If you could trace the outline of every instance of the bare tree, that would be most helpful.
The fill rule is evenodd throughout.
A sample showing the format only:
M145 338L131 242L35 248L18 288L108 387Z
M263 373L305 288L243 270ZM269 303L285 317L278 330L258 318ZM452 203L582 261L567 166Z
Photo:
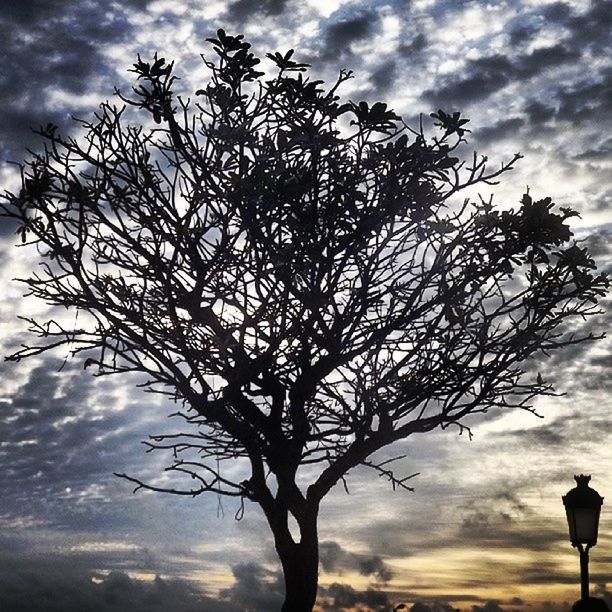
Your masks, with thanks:
M459 113L435 112L436 137L411 129L383 103L339 103L338 89L351 75L343 71L331 88L305 76L308 66L294 61L293 52L268 54L276 75L265 81L248 43L221 30L210 41L218 57L214 63L203 57L211 78L193 103L176 95L173 65L158 57L133 65L139 83L119 106L106 102L78 139L61 136L52 124L41 130L46 150L21 166L22 191L3 195L2 214L17 220L23 243L37 245L42 267L23 280L32 296L82 312L78 329L56 320L28 322L40 340L9 357L14 362L65 344L99 375L134 372L146 375L146 389L167 394L180 405L185 431L150 437L148 449L171 449L174 459L167 469L194 484L161 488L122 474L139 487L191 496L211 492L259 503L268 521L287 584L283 611L310 611L315 603L318 578L317 516L322 499L351 469L364 464L389 479L393 487L409 488L406 480L372 455L398 440L448 426L466 428L465 417L490 410L532 409L532 398L555 391L526 360L596 336L571 332L570 322L594 314L608 284L585 249L574 242L566 221L577 213L525 194L518 209L497 210L491 202L462 203L454 196L467 186L494 183L520 156L490 171L483 156L465 162L454 156L467 131ZM240 483L227 477L226 461L242 460L251 472ZM291 532L289 516L296 520L300 535Z

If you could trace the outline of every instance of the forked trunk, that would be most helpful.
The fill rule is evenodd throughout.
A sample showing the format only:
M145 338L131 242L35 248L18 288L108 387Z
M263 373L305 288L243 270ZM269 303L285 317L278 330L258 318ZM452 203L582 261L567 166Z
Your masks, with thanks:
M286 593L281 612L312 612L316 599L318 583L318 547L317 518L315 513L312 517L305 520L300 524L300 541L295 543L288 530L283 534L275 534L276 547L283 569Z
M303 543L293 544L293 549L281 556L286 591L285 600L281 609L282 612L312 612L316 598L318 583L318 552L316 548L304 547Z

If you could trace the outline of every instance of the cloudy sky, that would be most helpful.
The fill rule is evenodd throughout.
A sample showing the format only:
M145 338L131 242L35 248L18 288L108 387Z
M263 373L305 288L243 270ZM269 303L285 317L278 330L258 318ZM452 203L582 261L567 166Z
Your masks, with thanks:
M386 101L410 123L437 109L459 110L471 120L471 146L495 162L520 151L525 159L493 191L501 204L515 205L527 185L536 197L548 195L582 213L575 225L576 236L587 241L602 268L611 269L612 191L610 180L612 69L609 59L612 1L358 0L124 0L8 0L0 13L0 184L4 190L16 184L13 164L38 142L29 127L52 122L77 135L71 115L87 117L118 87L128 88L130 62L158 51L175 62L185 93L199 88L205 76L199 54L206 51L204 39L219 27L248 36L258 54L295 47L297 59L311 63L316 76L331 82L341 68L352 69L357 77L343 87L347 100ZM61 352L23 364L0 363L0 607L6 611L136 610L275 610L282 592L272 544L259 511L251 505L238 523L232 501L201 497L194 500L142 493L133 496L129 485L111 475L114 471L153 476L161 466L138 444L147 434L168 431L166 416L173 408L135 390L134 383L92 378L76 361L61 368L65 355ZM609 393L610 343L578 346L545 362L546 374L566 396L537 403L542 419L529 414L492 415L475 426L473 440L455 433L434 433L398 446L406 473L419 472L414 493L394 492L372 475L358 470L348 478L349 494L335 489L323 507L321 519L321 599L331 610L380 610L403 600L420 612L459 608L475 612L507 610L561 611L578 598L578 559L568 542L561 495L573 486L573 473L593 474L592 484L609 501L603 510L599 544L590 555L593 591L612 601L612 404ZM45 313L45 306L23 299L21 286L9 280L33 268L30 254L12 247L15 238L6 224L0 226L0 353L9 355L23 340L24 328L17 315ZM604 332L609 326L610 308L588 324Z

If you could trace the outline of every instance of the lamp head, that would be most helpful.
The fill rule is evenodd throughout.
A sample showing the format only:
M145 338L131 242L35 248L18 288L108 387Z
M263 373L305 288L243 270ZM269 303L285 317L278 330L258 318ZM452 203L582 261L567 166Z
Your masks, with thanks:
M591 547L596 544L598 531L599 519L603 498L593 489L589 485L592 476L580 475L574 476L577 486L569 491L566 495L562 497L566 512L571 542L573 546L585 545Z

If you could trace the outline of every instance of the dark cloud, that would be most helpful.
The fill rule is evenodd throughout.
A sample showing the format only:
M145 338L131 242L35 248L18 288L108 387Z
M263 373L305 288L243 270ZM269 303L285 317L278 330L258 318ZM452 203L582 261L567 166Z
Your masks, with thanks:
M529 123L534 126L540 126L554 117L556 110L555 108L536 100L528 102L524 108L524 111L527 116Z
M567 536L562 524L556 526L547 524L543 517L539 517L536 511L529 508L512 493L501 493L469 505L464 511L460 531L457 535L457 541L465 543L479 542L488 548L513 548L537 551L545 551L553 548ZM543 523L542 527L535 531L527 527L535 521Z
M612 208L612 186L602 186L600 190L596 191L593 195L592 200L592 204L593 210L603 212L609 212ZM605 168L597 167L597 170L602 170L602 176L607 177L607 172ZM612 272L609 266L607 272Z
M521 598L519 597L513 597L507 602L511 605L516 606L521 606L525 605L525 601Z
M357 590L349 585L338 583L334 583L327 587L319 587L319 597L327 599L326 603L323 603L323 610L341 610L358 607L365 612L386 612L389 608L389 601L388 596L384 592L370 588L365 590Z
M250 19L256 19L261 16L265 15L278 16L282 14L286 7L288 0L238 0L229 6L227 15L229 20L242 23Z
M404 57L408 58L412 61L419 58L422 53L428 46L428 39L424 33L418 33L410 42L401 44L397 52Z
M320 542L319 549L319 558L322 569L326 572L330 572L334 571L341 565L346 555L346 551L336 542L330 541Z
M536 49L532 52L518 57L514 65L515 75L518 80L522 80L530 78L540 73L565 63L579 59L580 55L579 51L575 49L569 48L560 43L550 47Z
M71 127L69 113L49 105L47 99L53 90L78 95L88 92L114 73L101 53L103 45L125 39L131 28L124 10L101 2L84 3L66 0L52 3L41 0L31 0L23 2L14 2L3 8L0 18L0 58L3 68L0 78L0 101L3 111L0 117L0 162L23 158L26 147L33 147L40 139L29 130L52 121L64 129ZM143 9L147 2L124 3L124 8ZM112 84L108 83L106 90L109 95L112 91Z
M55 567L13 563L5 563L0 572L0 600L3 612L126 612L146 612L179 610L183 612L237 612L242 609L230 603L216 600L206 596L192 584L182 580L166 579L158 576L152 581L137 580L122 572L115 571L105 576L76 570L63 563Z
M370 76L370 80L373 86L375 95L381 95L393 87L394 81L397 71L397 65L395 60L389 60L381 65L372 72Z
M376 556L371 557L366 557L358 560L358 565L359 573L365 576L374 576L378 581L387 582L393 577L393 573L380 557Z
M141 523L142 519L135 504L130 504L130 491L112 474L116 471L138 471L149 476L157 474L161 467L159 460L141 452L139 442L159 426L165 410L160 410L156 418L154 409L129 402L123 411L109 409L119 401L110 383L78 370L78 366L69 364L59 373L63 361L49 357L30 371L27 378L8 399L0 402L0 459L6 467L0 473L0 488L3 492L3 508L6 520L18 520L26 514L34 521L61 531L106 529L119 531ZM166 497L168 510L177 501Z
M563 564L556 560L542 560L515 568L515 579L524 583L537 585L556 584L576 584L576 576L574 572L563 569Z
M503 612L503 608L500 606L498 601L494 600L487 601L483 606L476 605L472 606L472 612Z
M565 2L559 1L541 6L536 6L531 10L522 9L517 16L509 21L506 27L509 37L510 44L514 47L521 46L525 43L534 39L543 29L550 28L550 26L567 30L568 25L574 14L571 6Z
M606 355L600 355L592 356L589 363L590 367L599 367L608 369L612 367L612 354L608 354Z
M371 36L377 24L377 17L375 13L367 11L348 18L339 20L334 22L327 26L323 35L322 46L319 52L319 59L329 59L333 58L336 60L343 58L350 54L350 44Z
M278 572L273 572L254 562L236 564L232 566L232 571L235 581L231 587L221 592L221 597L241 607L239 608L265 612L272 610L280 609L284 598L284 589L282 577Z
M488 144L502 139L508 136L516 136L517 132L525 123L524 119L517 117L512 117L498 122L494 125L473 129L474 136L476 141L481 144Z
M588 248L590 254L597 260L605 260L605 258L612 256L612 226L603 226L597 228L594 232L590 233L585 239L585 243Z
M473 532L481 533L483 528L489 527L489 521L490 519L488 513L480 511L477 511L464 518L462 524L462 530L469 532Z
M536 427L528 429L519 429L506 432L499 432L494 435L499 440L511 440L522 447L549 451L549 447L556 448L555 453L559 453L562 447L568 447L572 444L604 442L612 425L612 420L606 414L600 415L592 412L574 411ZM609 354L593 355L586 360L584 368L595 370L597 375L605 379L607 376L611 358ZM584 380L577 376L577 386L584 385Z
M566 24L571 33L570 43L577 48L587 50L593 55L600 55L604 57L609 57L612 45L612 38L610 34L612 23L612 0L593 0L587 10L583 13L566 20Z
M540 606L543 611L548 612L570 612L571 605L567 602L553 602L549 600L546 600L541 602Z
M13 477L2 483L3 490L10 494L29 482L37 479L37 474L41 471L40 480L49 488L57 487L68 482L74 482L75 476L83 474L100 465L100 458L97 454L95 440L97 436L111 432L123 424L123 419L117 414L110 414L101 419L87 409L87 398L93 394L94 384L91 376L80 376L70 369L60 374L57 370L61 361L48 360L42 365L34 368L30 373L29 378L12 397L10 403L4 401L0 410L0 429L5 451L10 457Z
M578 59L580 55L578 51L567 47L560 43L551 47L539 48L528 54L517 55L513 58L498 54L468 61L465 69L462 74L454 74L443 78L434 89L427 90L422 94L426 100L439 104L443 102L447 104L467 104L484 99L490 95L502 89L512 82L524 81L533 77L540 73L570 61Z
M517 24L508 29L510 45L514 47L519 46L533 38L537 31L537 27L532 24Z
M535 445L540 448L548 446L558 446L566 443L565 436L554 423L545 425L529 429L514 430L506 434L519 439L521 444L530 445Z
M572 14L572 8L565 2L553 2L541 8L541 13L545 20L549 22L554 22L565 23Z
M72 9L82 8L83 3L78 0L55 0L51 3L46 0L22 0L18 2L6 2L2 8L2 18L8 21L24 26L28 26L37 21L52 19L60 14L64 11L68 11ZM136 9L145 9L152 0L123 0L122 5Z
M521 512L525 512L529 507L519 498L517 494L510 491L500 491L493 496L493 499L499 502L504 502L508 504L510 508L514 511Z
M558 391L569 393L574 393L582 391L610 390L612 382L604 369L591 369L587 368L590 357L589 353L594 347L593 342L586 341L576 345L565 347L563 351L543 359L539 368L543 376L553 384ZM599 338L597 346L599 350L610 350L610 340L600 338L610 327L612 320L612 311L604 301L602 313L594 316L584 322L574 322L576 335L586 335L591 334L595 337ZM573 418L593 423L592 415L582 414L576 412ZM564 427L569 427L573 424L571 420L565 423ZM572 374L568 376L568 368L572 368ZM593 430L592 435L598 435Z
M444 601L437 601L418 601L414 603L410 609L410 612L456 612L456 610L448 603Z
M352 553L341 547L337 542L331 541L325 541L320 543L319 552L320 563L323 571L328 572L341 573L344 571L356 571L365 576L370 576L378 581L384 582L388 582L393 576L392 572L379 555L368 555Z
M612 157L612 138L606 138L593 147L574 156L574 159L591 162L605 161Z
M555 118L570 122L576 125L585 122L593 123L602 122L609 123L612 109L612 69L597 77L582 80L556 92L559 104Z
M105 572L110 550L104 546L97 550L95 545L86 550L75 551L64 543L62 550L40 550L37 535L0 532L0 605L3 612L141 612L181 610L187 612L237 612L241 609L228 602L219 601L208 596L205 591L206 585L184 580L165 577L158 573L153 581L136 579L125 571L114 569ZM132 566L131 570L150 572L151 568L143 564ZM122 554L124 559L130 555L123 549ZM164 554L172 554L173 550L165 549Z
M467 69L463 75L455 75L442 79L435 89L426 90L423 94L424 98L437 106L443 102L449 105L464 104L483 99L506 86L511 81L513 70L513 64L504 56L498 55L469 62Z
M531 371L540 372L544 379L552 384L558 392L571 393L611 388L609 377L601 376L602 372L585 367L588 362L590 352L597 347L598 351L609 349L609 340L600 338L612 323L612 309L608 308L606 300L600 299L600 312L591 316L584 320L577 319L566 323L558 329L560 340L566 340L573 335L575 339L587 339L572 345L566 346L562 349L549 354L536 357L531 366ZM598 258L600 270L609 265L609 261L602 261L601 254Z
M606 603L609 609L612 610L612 590L609 589L607 584L597 584L594 588L592 594L595 598L596 597L603 599Z
M529 13L520 24L511 27L519 27L518 33L533 29L535 23L555 23L567 35L559 34L563 41L551 47L537 49L531 54L518 56L513 62L512 70L499 74L495 73L502 88L504 75L509 79L524 80L551 68L563 65L581 58L589 64L589 68L583 72L580 79L571 78L560 87L547 86L546 99L541 94L539 99L528 101L524 109L530 124L537 128L554 118L580 126L592 125L599 128L609 124L612 107L612 95L611 72L610 68L598 69L599 58L607 58L612 51L610 31L612 16L612 1L594 1L584 13L576 15L566 3L558 2L543 7L537 15L541 21L534 21L534 13ZM604 148L575 153L573 157L580 160L595 161L609 157L608 148ZM459 79L442 85L452 93L454 88L463 94L462 83ZM469 65L468 77L474 78L470 71L478 73L478 65Z

